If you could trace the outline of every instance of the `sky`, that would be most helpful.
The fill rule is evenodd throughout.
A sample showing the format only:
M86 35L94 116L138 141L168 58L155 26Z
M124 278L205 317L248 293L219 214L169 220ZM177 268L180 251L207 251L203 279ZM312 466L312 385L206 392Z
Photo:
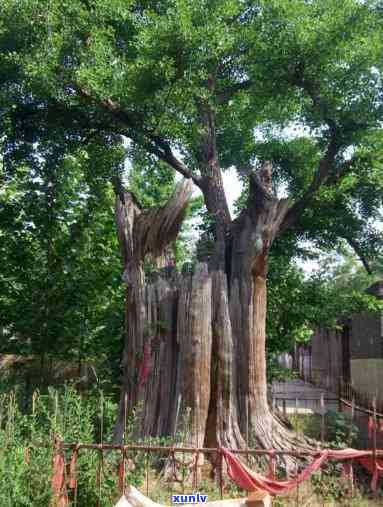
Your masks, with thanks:
M241 194L243 186L236 173L236 169L233 167L223 173L223 179L225 191L227 198L231 214L234 215L234 203L236 199L238 199Z
M236 169L233 167L223 172L223 180L225 192L229 207L232 217L234 216L234 203L238 198L241 194L242 190L242 184L238 177L236 173ZM194 185L194 189L193 196L203 195L202 194L198 187Z

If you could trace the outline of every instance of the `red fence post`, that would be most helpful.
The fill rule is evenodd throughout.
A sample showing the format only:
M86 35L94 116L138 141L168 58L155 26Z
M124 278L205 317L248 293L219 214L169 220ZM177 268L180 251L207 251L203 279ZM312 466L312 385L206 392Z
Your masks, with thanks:
M220 489L220 498L223 499L223 454L220 450L219 453L219 471Z

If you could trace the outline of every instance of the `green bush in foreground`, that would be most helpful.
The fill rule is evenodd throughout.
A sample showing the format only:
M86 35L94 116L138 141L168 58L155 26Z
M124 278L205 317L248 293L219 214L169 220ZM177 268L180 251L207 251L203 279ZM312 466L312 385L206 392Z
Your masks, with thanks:
M55 439L67 442L90 442L111 441L113 416L116 412L116 404L103 396L101 392L93 393L84 397L80 396L73 387L69 386L59 390L50 390L44 396L35 391L27 413L20 411L20 397L16 391L0 395L0 506L5 507L35 506L40 507L49 506L52 499L51 481ZM97 505L98 497L102 498L100 505L109 505L118 495L116 474L108 473L108 477L113 475L114 481L107 479L98 482L99 469L101 464L100 453L84 451L79 453L78 466L78 487L77 504L86 506ZM111 454L104 462L105 474L109 468L116 469L119 456ZM66 455L68 462L71 455Z
M0 393L0 507L50 507L53 499L51 484L56 441L70 443L111 443L117 404L97 390L84 394L78 393L74 386L68 385L59 389L50 388L46 394L34 393L31 400L25 403L25 394L21 389ZM78 491L68 490L70 505L81 507L111 507L120 496L119 479L118 474L121 457L121 451L112 451L108 453L84 449L79 452L77 464ZM169 504L171 486L159 473L167 459L167 455L160 456L152 453L129 451L126 457L125 483L141 487L150 476L151 487L155 486L155 493L166 497ZM125 442L143 443L157 445L167 445L186 438L185 429L171 440L167 438L152 438L141 441L136 437L141 415L141 407L137 407L136 411L127 419ZM72 455L71 451L66 451L65 456L68 466ZM189 424L182 420L181 425ZM69 473L69 466L65 472Z
M72 385L59 389L51 389L44 395L36 392L26 405L22 391L10 391L0 395L0 507L52 507L52 496L51 481L53 470L54 443L56 439L69 443L111 442L114 419L117 409L116 403L97 390L81 395ZM120 450L102 454L98 451L82 450L79 454L77 466L78 489L76 495L74 490L69 490L70 505L81 507L111 507L119 497L118 470L121 459ZM134 484L154 500L166 504L170 503L171 494L184 488L185 492L202 491L209 495L209 500L220 499L220 492L217 484L213 479L202 478L195 489L191 481L187 479L188 468L180 473L186 477L184 486L165 479L163 471L167 469L167 453L128 452L125 478L126 484ZM360 497L353 500L345 496L348 486L340 480L341 472L335 464L321 473L317 473L306 485L308 495L312 497L310 505L316 505L316 498L321 498L332 505L344 505L343 500L347 500L348 505L376 505ZM333 446L343 447L354 431L347 419L335 414L328 414L327 436ZM187 441L190 424L187 413L180 423L181 428L173 438L153 438L145 440L145 444L162 445L174 445ZM141 411L140 407L127 419L126 442L138 442L136 435L140 423ZM236 497L246 494L229 481L225 480L224 497ZM283 506L295 505L295 494L290 497L275 499L275 504ZM305 433L309 428L314 433L319 431L319 425L306 420L302 422ZM71 451L66 453L66 462L70 463ZM182 460L189 461L191 456L177 456ZM250 466L256 470L257 462ZM306 497L301 489L301 498Z

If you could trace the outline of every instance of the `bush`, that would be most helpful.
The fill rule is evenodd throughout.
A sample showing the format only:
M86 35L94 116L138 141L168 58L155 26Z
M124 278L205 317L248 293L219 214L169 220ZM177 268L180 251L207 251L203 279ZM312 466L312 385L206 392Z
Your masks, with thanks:
M328 440L333 448L343 448L352 447L356 441L358 436L358 428L352 421L351 417L346 413L342 412L328 411L326 415L326 440Z
M55 439L67 442L75 442L92 443L100 441L102 427L102 438L105 443L111 441L114 418L117 410L116 403L109 399L105 399L101 392L94 392L90 395L82 396L71 385L59 390L49 389L47 394L42 395L35 391L30 404L30 410L22 412L20 408L23 403L23 396L15 390L0 396L0 505L4 507L49 506L52 498L50 482L53 472L52 467ZM79 453L78 464L78 492L77 505L96 506L100 491L103 499L100 505L110 505L118 494L116 481L104 480L100 486L97 480L101 463L99 453L84 451ZM111 454L104 465L116 469L120 453ZM65 456L69 462L70 456L68 452ZM107 474L112 475L115 479L117 474Z
M25 392L21 389L9 390L0 395L0 507L50 507L52 500L51 480L53 472L53 459L55 452L55 442L60 441L67 443L112 443L113 428L117 411L117 403L98 390L80 394L72 384L57 389L49 388L46 394L40 394L37 390L26 404ZM119 485L119 467L121 463L121 451L102 452L95 450L79 450L77 464L77 494L72 490L68 490L70 505L81 507L111 507L120 496ZM160 456L141 451L129 451L126 456L125 483L140 487L146 479L162 469L168 458L167 452ZM188 430L188 422L187 418L181 423L186 426L172 439L164 437L141 440L137 437L142 418L142 406L138 406L127 419L125 442L153 445L169 445L176 440L180 442L184 440ZM72 453L69 449L64 455L69 466Z

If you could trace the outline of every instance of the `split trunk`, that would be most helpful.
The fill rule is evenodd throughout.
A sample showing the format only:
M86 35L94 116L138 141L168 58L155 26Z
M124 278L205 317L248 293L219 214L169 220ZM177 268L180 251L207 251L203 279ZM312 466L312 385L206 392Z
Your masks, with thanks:
M270 410L267 398L266 365L266 339L267 271L269 250L287 210L287 201L273 198L263 180L254 179L251 185L251 205L230 225L230 229L217 237L214 253L209 263L199 263L192 273L177 274L173 269L164 270L154 282L145 282L143 263L146 255L159 254L165 245L173 239L178 230L190 192L185 190L185 183L166 207L153 213L157 217L166 213L168 229L158 228L162 248L142 248L147 236L143 222L150 228L152 239L157 235L153 232L154 222L142 219L142 213L132 201L132 197L126 193L124 203L118 197L117 208L119 236L123 249L127 287L126 324L127 328L123 362L124 370L119 419L116 429L116 440L123 440L125 415L138 406L140 436L178 435L179 440L197 446L242 448L250 443L265 447L288 448L294 438Z

